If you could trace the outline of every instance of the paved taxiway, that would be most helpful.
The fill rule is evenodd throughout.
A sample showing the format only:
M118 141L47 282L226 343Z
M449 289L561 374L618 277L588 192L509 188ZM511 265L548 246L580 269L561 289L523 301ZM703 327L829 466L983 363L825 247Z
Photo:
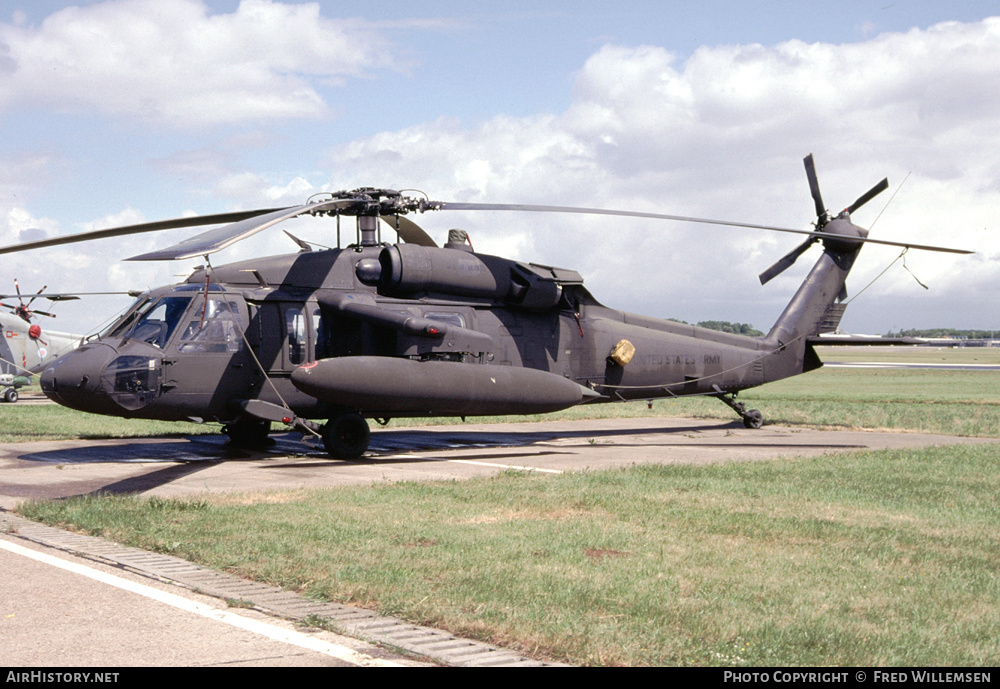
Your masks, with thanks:
M126 666L352 667L357 666L386 667L423 664L360 641L326 631L296 627L294 623L252 609L228 608L223 601L160 581L4 534L0 536L0 636L0 655L8 672L21 668L71 668L109 675L103 681L124 682L130 679Z
M830 452L965 443L992 442L996 440L918 434L859 431L825 431L765 425L761 430L747 430L740 423L678 418L647 418L482 425L432 426L374 431L369 454L357 461L333 461L322 450L297 443L298 434L278 435L276 444L264 453L228 448L222 436L101 441L45 442L0 445L0 507L10 509L26 498L60 498L102 492L131 492L168 498L209 493L278 490L355 485L383 481L457 479L486 475L508 467L546 472L607 468L635 463L695 463L746 460L763 460L786 456L812 456Z

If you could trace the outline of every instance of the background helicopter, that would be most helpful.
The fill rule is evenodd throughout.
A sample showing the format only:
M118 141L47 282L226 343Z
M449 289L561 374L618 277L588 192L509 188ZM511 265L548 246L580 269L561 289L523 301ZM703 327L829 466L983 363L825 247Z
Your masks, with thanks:
M0 307L7 308L11 312L0 312L0 400L11 403L18 401L18 388L29 384L31 375L41 369L43 365L54 360L80 343L83 335L43 330L40 324L31 322L38 316L55 317L53 313L32 308L32 304L41 297L54 301L77 299L75 295L58 294L44 295L45 286L25 302L18 283L15 278L15 294L1 294L0 300L17 299L17 303L0 303Z
M846 278L864 242L955 253L967 251L872 239L849 216L889 186L884 179L834 217L825 210L811 154L804 160L817 218L811 231L634 211L550 206L438 202L372 187L336 193L300 206L178 219L92 232L0 248L1 253L165 229L227 223L179 243L126 260L174 260L209 255L284 220L304 214L335 217L339 247L341 216L356 217L355 244L316 252L303 241L301 253L199 268L184 283L145 292L113 325L45 370L40 382L44 393L62 405L85 411L126 417L219 421L236 444L263 444L274 421L321 437L329 454L346 459L363 455L369 442L368 418L546 413L579 404L698 395L713 395L730 406L751 429L761 426L764 417L735 400L738 391L812 370L822 365L812 346L820 334L835 330L845 309ZM475 253L463 232L454 230L441 248L406 214L444 210L471 210L581 213L717 224L807 235L803 242L760 275L763 284L786 269L815 242L823 245L821 256L768 334L754 339L608 309L591 295L576 271ZM380 220L397 232L400 244L382 243Z

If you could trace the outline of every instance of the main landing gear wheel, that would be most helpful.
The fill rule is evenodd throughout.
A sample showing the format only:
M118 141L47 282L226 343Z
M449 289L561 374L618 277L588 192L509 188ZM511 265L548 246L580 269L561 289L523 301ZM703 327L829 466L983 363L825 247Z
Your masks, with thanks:
M743 417L743 422L746 428L751 429L758 429L762 427L763 423L763 414L759 411L754 409L746 412Z
M15 388L8 388L3 394L3 398L5 402L10 403L14 403L18 401L19 395Z
M370 438L370 429L367 421L360 414L353 413L342 415L331 419L322 427L322 436L325 448L332 457L339 459L355 459L361 457L367 450Z

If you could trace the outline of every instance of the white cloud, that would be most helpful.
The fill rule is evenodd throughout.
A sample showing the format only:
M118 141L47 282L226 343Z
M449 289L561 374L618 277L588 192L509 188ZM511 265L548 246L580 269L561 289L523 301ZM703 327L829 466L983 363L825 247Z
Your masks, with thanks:
M249 208L298 203L315 191L362 187L419 188L434 199L609 207L718 218L807 229L814 216L801 158L814 151L824 200L835 213L885 175L900 190L873 230L873 237L974 248L981 253L971 259L910 252L906 264L931 290L927 292L898 264L848 310L845 325L867 333L914 326L988 327L1000 320L994 297L1000 272L1000 234L991 229L1000 194L1000 132L993 121L1000 108L1000 18L967 24L949 23L842 45L789 41L781 44L702 47L685 60L658 46L604 46L581 65L571 103L560 113L516 117L501 114L471 125L446 117L332 146L322 163L328 179L315 172L234 171L219 145L161 158L163 163L185 171L224 206ZM317 84L394 66L391 54L367 52L369 27L321 18L314 6L245 1L234 14L212 15L194 0L112 3L60 11L38 27L0 25L0 41L11 48L0 56L0 108L39 102L49 107L107 111L179 124L205 124L249 117L322 116L327 107ZM451 226L470 229L477 250L578 269L598 298L614 306L652 315L743 321L765 329L779 313L817 250L762 290L756 275L801 240L787 235L637 220L495 213L423 215L415 219L440 241ZM894 249L867 247L848 284L855 295L898 255ZM295 250L281 233L271 231L212 258L215 264L264 252ZM160 268L160 279L129 264L107 268L107 283L168 282L179 267ZM856 214L856 223L870 225L892 193L887 192ZM931 323L914 311L892 312L911 301L949 321ZM112 50L98 51L82 35L100 29ZM105 52L109 71L106 80L92 79ZM114 251L120 258L146 249L124 243ZM305 239L333 241L311 228ZM136 27L115 31L127 17Z
M323 18L316 3L290 4L259 0L243 0L233 14L211 14L201 0L121 0L59 10L37 26L0 23L0 109L41 106L64 112L97 112L175 128L286 118L314 118L327 116L331 112L321 87L341 84L348 78L362 78L375 70L397 67L395 59L372 25L360 20Z
M107 245L84 251L69 247L61 247L48 251L42 256L19 254L0 256L0 293L13 293L15 277L24 295L34 294L48 285L48 291L92 291L106 289L111 282L106 279L106 272L111 269L113 263L106 260ZM58 235L60 228L58 221L50 218L36 218L21 206L0 207L0 246L37 240ZM53 322L46 318L42 326L52 330L81 331L95 325L95 318L103 319L125 305L102 299L91 301L86 309L67 307L57 302L37 301L34 306L58 314L59 318ZM107 219L107 223L128 224L136 216L134 212Z
M10 243L32 241L46 238L58 227L58 223L50 219L33 217L27 210L19 206L11 206L3 209L3 217L0 223L0 239L6 244Z
M872 237L975 249L983 253L976 260L910 252L907 265L932 289L927 299L949 302L955 323L999 319L1000 309L993 304L965 303L966 298L996 288L1000 235L981 231L992 224L1000 193L1000 134L994 116L1000 109L1000 18L970 24L948 23L845 45L791 41L774 46L749 45L700 48L683 63L663 47L604 46L585 63L577 78L573 102L560 116L500 117L469 128L447 119L354 141L331 152L335 170L350 170L354 185L415 184L437 199L614 207L725 219L806 229L815 217L801 158L814 151L824 200L837 213L887 174L894 190L911 173L874 230ZM484 245L520 250L516 257L580 269L596 294L617 306L663 316L749 320L764 328L775 317L817 252L807 254L795 268L761 290L756 275L801 240L787 235L635 221L489 213L460 219ZM849 283L855 294L897 256L899 250L868 247ZM898 264L866 294L912 295L924 289ZM893 193L887 192L856 213L856 223L870 224ZM420 220L436 237L457 221L427 216ZM866 329L878 328L860 304L847 314Z

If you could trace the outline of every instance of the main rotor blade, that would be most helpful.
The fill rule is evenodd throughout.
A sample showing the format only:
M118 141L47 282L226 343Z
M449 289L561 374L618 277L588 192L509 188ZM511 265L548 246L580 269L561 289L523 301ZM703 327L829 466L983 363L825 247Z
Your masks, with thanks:
M760 282L763 285L793 265L799 256L801 256L818 239L811 237L803 242L794 249L777 261L766 270L759 275Z
M439 210L477 211L481 210L567 213L632 217L699 223L726 226L810 234L815 234L807 230L796 230L731 221L717 220L685 216L662 214L634 211L558 206L514 204L500 204L437 202L434 209Z
M33 295L26 306L30 308L31 305L35 300L47 287L47 285L45 285L34 295Z
M340 199L317 203L300 205L253 216L194 236L167 248L127 258L126 261L178 260L207 255L218 251L253 235L278 223L305 213L333 210L355 204L355 199Z
M324 202L277 209L261 209L175 219L100 230L0 247L0 255L34 249L106 238L170 229L225 223L230 224L200 234L165 249L133 257L125 260L169 260L189 258L213 253L282 221L306 213L318 213L350 208L366 200L356 195ZM550 212L632 217L689 222L790 233L822 238L824 234L814 231L694 217L633 211L557 206L439 202L422 202L407 210L485 210ZM853 241L959 254L971 254L973 251L866 238L853 238ZM402 219L399 225L404 241L429 246L436 246L428 235L414 223ZM818 207L822 205L810 155L807 159L807 171ZM882 190L877 186L856 203L854 207L871 194Z
M532 205L435 202L434 210L485 210L568 213L633 217L698 223L772 231L803 235L821 239L830 237L829 233L738 222L644 212L573 207ZM850 241L958 254L974 254L974 251L905 242L899 242L869 238L851 237Z
M427 247L437 247L436 243L421 227L411 220L401 215L383 215L379 218L397 232L399 236L404 242Z
M813 155L810 153L804 160L811 195L814 201L817 216L820 226L825 225L828 219L827 212L820 193Z
M93 231L0 247L0 255L41 248L141 233L238 221L269 213L280 209L256 209L258 210L242 211L159 221Z
M886 190L890 186L886 177L859 198L846 209L849 215L854 213L858 209L864 205L876 196Z
M129 295L129 292L76 292L74 293L41 293L35 296L54 301L77 300L82 296L111 295ZM16 296L11 294L0 294L0 299L6 299Z

